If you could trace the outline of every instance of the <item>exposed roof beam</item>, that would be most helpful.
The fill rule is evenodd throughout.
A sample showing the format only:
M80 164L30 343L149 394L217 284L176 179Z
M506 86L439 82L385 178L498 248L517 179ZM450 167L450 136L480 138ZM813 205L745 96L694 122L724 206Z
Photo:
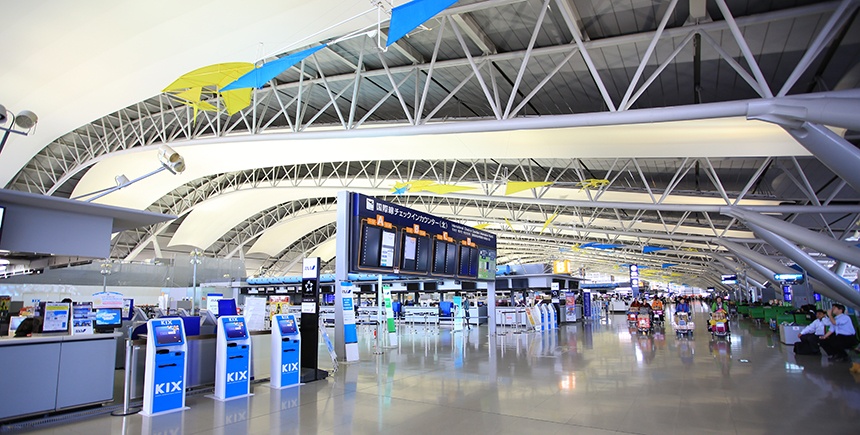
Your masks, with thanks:
M585 29L584 28L580 13L572 0L557 0L556 2L560 8L564 18L568 25L569 30L573 33L578 34L583 41L589 41L590 39Z
M483 54L494 54L498 52L497 48L493 42L489 37L472 17L466 13L457 15L453 15L452 18L469 39L479 47Z
M357 65L352 62L333 50L330 46L326 46L326 50L328 54L348 67L353 71L357 69Z
M402 39L393 44L391 47L396 51L407 58L412 64L421 64L425 63L425 59L421 53L407 42ZM381 40L387 40L387 33L381 31Z

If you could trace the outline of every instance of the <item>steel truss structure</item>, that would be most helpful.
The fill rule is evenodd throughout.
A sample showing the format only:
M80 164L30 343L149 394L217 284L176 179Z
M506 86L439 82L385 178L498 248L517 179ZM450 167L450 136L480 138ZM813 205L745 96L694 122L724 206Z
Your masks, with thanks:
M466 222L485 223L500 234L501 253L507 261L540 261L567 258L605 268L623 262L671 266L689 278L725 268L711 253L732 254L714 240L727 239L773 258L789 261L727 209L777 213L785 221L825 235L835 242L852 237L860 210L856 179L803 138L810 136L846 143L814 129L822 124L855 130L853 122L826 111L822 119L798 109L819 101L813 92L839 89L857 57L856 0L844 0L765 9L746 1L682 2L675 0L651 2L646 6L625 1L601 10L597 2L576 0L486 0L447 9L424 28L383 52L368 38L351 39L324 49L253 93L251 106L236 114L201 112L195 120L192 109L166 95L157 95L81 127L49 144L18 173L8 188L68 197L89 168L116 153L153 145L271 135L312 135L324 130L330 137L372 136L388 128L418 131L441 125L471 131L540 122L544 129L561 117L581 115L585 126L598 114L605 124L649 121L635 117L644 109L689 107L691 117L739 115L776 123L788 130L817 157L701 158L651 159L639 158L531 160L376 160L294 165L211 175L183 185L151 205L148 210L179 215L177 222L120 234L113 241L112 257L131 260L151 249L150 257L161 256L174 232L195 207L223 193L265 186L276 188L305 187L372 188L386 195L395 182L421 179L472 187L472 191L442 196L411 194L386 198ZM255 211L205 250L210 256L246 258L247 246L284 218L334 208L333 196L322 195ZM327 224L271 257L256 259L258 274L289 273L298 258L333 236L334 228ZM703 103L728 103L741 100L785 104L755 112L747 107L706 115ZM541 181L553 184L533 190L528 198L502 195L507 181ZM624 245L610 253L578 250L573 246L591 241ZM851 144L841 160L860 163L860 155ZM668 248L656 256L642 254L644 244ZM823 94L827 104L843 95ZM601 180L599 187L589 187L589 180ZM860 99L851 95L847 104L855 105Z

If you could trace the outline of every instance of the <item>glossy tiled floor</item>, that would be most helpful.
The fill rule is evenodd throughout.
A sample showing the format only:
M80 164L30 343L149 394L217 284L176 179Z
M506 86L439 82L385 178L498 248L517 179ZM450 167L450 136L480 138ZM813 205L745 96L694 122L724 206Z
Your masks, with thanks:
M745 321L733 325L733 340L712 342L704 329L704 313L695 315L699 326L693 339L676 339L668 325L665 333L641 336L628 330L623 314L596 323L568 325L555 332L508 335L488 339L485 327L455 334L448 330L401 329L399 349L386 349L384 355L374 356L368 339L363 344L361 362L344 366L330 379L279 392L259 383L253 387L254 397L221 403L200 395L188 398L189 411L154 418L104 416L69 424L47 427L32 433L91 434L113 433L320 434L599 434L618 433L667 434L801 434L805 433L860 434L860 379L849 374L849 363L831 364L819 357L797 357L766 328L756 328Z

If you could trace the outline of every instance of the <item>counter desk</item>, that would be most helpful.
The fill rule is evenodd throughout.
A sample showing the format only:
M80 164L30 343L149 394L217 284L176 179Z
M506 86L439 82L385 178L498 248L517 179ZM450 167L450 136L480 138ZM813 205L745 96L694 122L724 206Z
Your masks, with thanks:
M439 323L439 307L434 307L408 306L404 307L405 321L407 323L431 323L435 324Z
M40 335L24 338L0 338L0 365L3 369L2 376L3 394L0 394L0 421L113 401L115 372L114 367L117 340L121 333L105 334L71 335Z

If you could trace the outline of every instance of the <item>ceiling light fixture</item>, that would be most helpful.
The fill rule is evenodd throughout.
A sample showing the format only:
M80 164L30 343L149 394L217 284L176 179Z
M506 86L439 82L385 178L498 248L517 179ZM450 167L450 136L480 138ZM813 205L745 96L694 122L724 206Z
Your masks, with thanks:
M158 159L161 166L155 170L134 179L130 180L125 175L121 174L115 177L116 186L114 186L85 194L72 198L76 200L91 197L83 201L90 202L142 180L165 170L170 172L175 175L183 172L186 168L184 158L170 147L166 145L161 145L158 151Z
M7 141L10 134L14 133L26 136L29 134L38 122L38 117L32 111L26 110L22 110L16 115L12 112L7 110L6 107L0 104L0 129L5 132L0 143L0 152L1 152ZM15 130L13 126L7 127L1 127L9 119L9 115L11 115L12 123L22 130Z

